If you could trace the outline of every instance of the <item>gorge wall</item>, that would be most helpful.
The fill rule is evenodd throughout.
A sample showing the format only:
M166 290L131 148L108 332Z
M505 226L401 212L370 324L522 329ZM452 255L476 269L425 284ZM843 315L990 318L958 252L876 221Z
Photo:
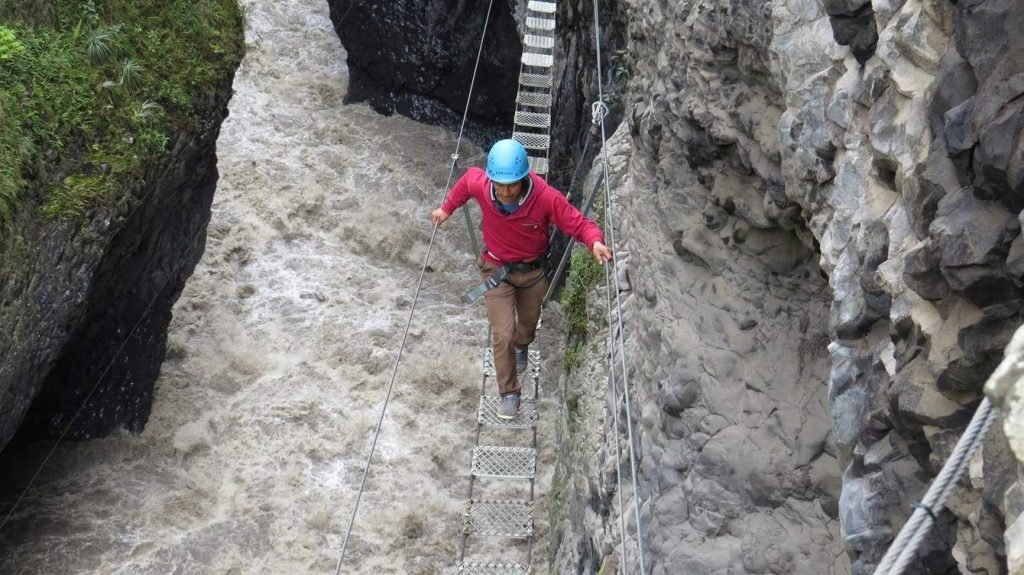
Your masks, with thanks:
M615 62L630 78L617 103L624 121L608 144L615 205L627 352L640 469L639 496L648 570L653 573L870 573L951 450L1021 319L1021 196L1024 186L1022 15L1018 0L952 3L941 0L751 2L628 0L617 5L602 3L609 38L623 41ZM620 513L627 521L626 561L635 566L632 487L616 480L617 462L628 466L623 429L611 429L613 403L605 360L607 329L600 292L595 294L589 360L566 379L561 456L552 497L553 572L612 572L621 558L618 534ZM926 542L913 573L992 573L1021 572L1020 527L1019 465L1006 438L1020 442L1008 417L1005 432L994 431ZM564 68L558 98L580 102L593 82L588 2L560 2ZM572 129L556 147L579 148L589 117L563 112ZM1007 414L1020 418L1019 392L1008 384L996 387Z
M77 76L66 69L51 78L30 48L6 63L3 97L16 93L19 70L33 70L37 98L47 88L70 94L81 77L94 92L78 93L76 104L85 110L97 100L99 108L129 117L87 116L82 125L54 124L54 131L74 134L65 141L32 140L37 151L21 165L0 165L0 171L24 175L24 186L0 245L0 449L18 434L26 440L42 437L80 439L101 436L119 427L140 432L149 414L153 388L163 360L171 308L203 252L212 199L217 180L215 143L230 100L233 75L243 52L241 17L234 3L212 3L193 14L195 28L168 31L172 35L153 37L193 43L191 52L158 55L172 73L161 76L156 64L134 69L134 94L126 88L124 72L119 84L101 84L109 69L102 61L90 60L83 48L70 53L80 71ZM4 5L3 20L30 42L30 31L48 35L49 42L78 42L84 19L107 29L111 39L133 46L135 66L144 61L142 41L126 31L147 30L150 5L110 16L106 10L37 2ZM56 216L48 209L55 195L81 181L110 183L115 195L85 201L78 213ZM142 146L143 136L163 118L181 120L176 129L158 132L163 142L158 153L147 154ZM29 111L6 109L8 126L29 126L15 114ZM155 17L175 17L169 27L184 26L172 12L181 6L163 8ZM185 60L198 55L204 67L187 67ZM125 147L128 161L107 151ZM115 21L126 14L140 19L135 22ZM191 33L206 34L200 47ZM189 86L179 85L179 75L188 75Z
M627 354L635 373L634 405L639 405L642 516L653 571L762 573L773 572L870 572L946 457L982 395L982 386L1020 322L1019 199L1021 180L1020 46L1015 46L1020 4L1010 2L958 3L907 0L893 3L741 2L627 2L632 72L628 135L622 128L614 143L623 247L628 249ZM923 573L1005 573L1010 535L1003 527L1020 513L1004 495L1019 471L1002 432L993 432L972 472L943 512L913 570ZM828 278L828 314L791 293L782 298L809 318L797 324L741 293L755 275L743 265L764 265L776 280L796 283L795 295L814 290L813 276L798 267L782 267L768 246L783 245L784 231L799 239ZM598 443L589 487L580 491L583 526L569 549L592 546L594 566L617 555L609 470L614 470L613 444ZM779 449L763 446L775 438L738 406L773 406L777 386L796 386L784 399L825 394L821 412L800 404L804 418L825 415L831 428L818 435L779 422ZM792 365L807 350L813 359L830 358L828 372L764 373ZM755 335L764 329L767 341L745 346L741 333L745 313L753 316ZM724 388L737 395L717 422ZM731 302L734 326L724 320L721 300ZM688 296L666 298L665 291L688 293L699 305L684 306ZM715 369L718 354L729 356L729 370ZM749 289L764 300L781 289ZM808 257L790 244L791 262ZM1011 548L1011 572L1023 568ZM770 414L784 423L785 409ZM771 519L754 529L759 514Z

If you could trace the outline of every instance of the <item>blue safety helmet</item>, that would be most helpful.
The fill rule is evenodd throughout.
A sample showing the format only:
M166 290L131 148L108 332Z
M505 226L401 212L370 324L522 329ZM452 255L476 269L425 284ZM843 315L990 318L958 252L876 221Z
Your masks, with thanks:
M526 150L520 142L512 139L506 139L496 142L492 147L488 155L486 172L488 177L493 183L508 184L516 182L522 179L528 174L529 164Z

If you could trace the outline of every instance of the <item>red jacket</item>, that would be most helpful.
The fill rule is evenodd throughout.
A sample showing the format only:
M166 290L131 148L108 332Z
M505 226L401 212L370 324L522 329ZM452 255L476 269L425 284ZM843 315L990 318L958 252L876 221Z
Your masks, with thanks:
M529 175L533 185L519 208L512 214L506 215L497 208L491 194L491 183L483 169L474 167L468 169L452 188L442 208L444 212L451 214L468 201L470 197L474 198L481 208L483 238L486 249L483 253L484 258L499 265L510 262L533 261L547 252L549 245L549 225L553 224L563 232L590 248L597 242L604 242L602 231L570 204L560 191L550 186L532 171Z

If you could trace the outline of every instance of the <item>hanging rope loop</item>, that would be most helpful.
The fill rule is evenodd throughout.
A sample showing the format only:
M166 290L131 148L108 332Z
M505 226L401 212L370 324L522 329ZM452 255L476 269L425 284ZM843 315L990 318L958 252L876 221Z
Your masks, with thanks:
M598 100L593 103L591 107L592 119L592 123L594 126L598 126L602 125L605 117L609 114L609 110L606 104L602 101Z

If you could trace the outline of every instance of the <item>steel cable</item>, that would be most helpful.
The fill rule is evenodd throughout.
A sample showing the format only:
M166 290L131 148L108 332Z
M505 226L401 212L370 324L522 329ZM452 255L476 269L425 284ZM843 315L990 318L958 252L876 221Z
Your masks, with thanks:
M416 286L409 315L387 389L385 398L376 427L348 527L343 542L335 574L339 574L344 560L348 542L352 531L375 449L393 389L401 359L404 352L419 296L439 224L434 224L431 236ZM465 127L478 69L482 53L493 2L489 0L488 6L479 47L469 87L465 109L460 127L449 173L441 198L440 206L446 200L457 165L459 150Z
M613 274L614 280L619 353L622 365L623 394L626 410L626 418L629 446L635 517L637 524L637 543L641 575L646 575L642 522L640 515L640 506L632 412L625 345L624 326L622 318L622 303L617 260L613 257L611 269L606 269L606 274ZM593 104L600 120L602 171L604 178L605 200L606 204L605 221L608 234L609 245L614 247L615 243L613 209L608 174L607 137L604 120L608 110L604 102L601 59L601 32L598 1L593 0L597 69L598 101ZM614 354L611 358L611 369L614 369ZM609 331L614 328L610 324Z
M876 575L901 575L916 553L935 520L936 515L948 499L977 450L983 443L984 438L996 415L989 399L985 398L978 407L968 426L922 500L890 546L876 570Z

